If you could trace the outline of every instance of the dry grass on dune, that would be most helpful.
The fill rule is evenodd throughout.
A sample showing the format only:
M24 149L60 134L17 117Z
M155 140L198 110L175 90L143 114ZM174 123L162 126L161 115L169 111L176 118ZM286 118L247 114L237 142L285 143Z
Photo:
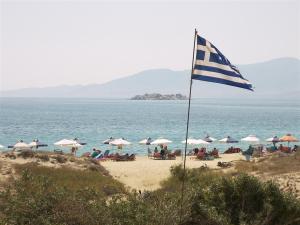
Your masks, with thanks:
M119 182L115 180L110 176L106 174L105 169L100 166L94 166L92 170L90 166L90 168L85 170L79 170L66 167L54 168L39 166L35 163L26 163L28 164L15 165L15 169L17 174L21 174L23 171L27 171L31 174L35 176L43 176L54 181L56 185L67 188L74 191L87 188L92 188L96 190L100 191L106 195L110 195L118 193L124 193L125 189L123 185Z
M235 171L242 172L254 175L258 177L264 181L272 181L278 184L283 191L292 193L298 198L300 198L300 153L299 151L295 153L289 154L275 153L269 156L257 159L256 162L252 162L240 161L235 164Z
M260 158L254 162L240 161L235 163L235 169L240 172L244 172L249 173L253 172L257 174L264 174L275 175L288 173L295 172L300 172L300 153L299 151L297 152L289 155L280 153L274 153L271 155L266 157Z

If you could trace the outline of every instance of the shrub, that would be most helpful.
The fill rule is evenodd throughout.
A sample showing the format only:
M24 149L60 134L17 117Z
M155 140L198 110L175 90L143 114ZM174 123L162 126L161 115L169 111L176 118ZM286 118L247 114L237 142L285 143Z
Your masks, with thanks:
M16 155L13 153L7 152L9 153L7 153L3 156L7 157L5 158L16 159Z
M198 169L188 170L186 176L185 201L186 207L190 212L185 214L186 224L231 224L235 225L246 224L269 224L298 224L300 212L300 202L293 195L281 192L277 185L271 182L263 183L256 178L245 174L238 174L234 176L226 175L217 172ZM172 170L172 177L163 183L163 190L176 190L180 193L182 170L181 166Z
M151 192L138 193L134 191L129 193L124 191L124 187L109 176L103 176L99 171L78 171L67 168L61 168L57 169L41 167L31 164L16 167L17 172L23 171L21 177L0 193L0 224L19 224L46 225L50 224L79 225L95 224L118 225L197 225L263 225L284 224L295 225L299 224L300 203L294 196L281 192L277 185L271 182L263 183L253 176L242 174L230 175L204 169L187 170L186 179L186 187L184 191L184 199L181 212L181 183L183 172L181 167L173 167L172 176L162 184L162 189Z
M105 224L105 217L100 217L97 211L101 212L106 205L105 200L100 193L91 189L86 189L74 191L74 192L59 186L52 180L44 176L33 176L30 172L25 170L22 175L21 179L15 182L12 187L14 191L12 193L9 189L5 192L1 192L0 197L1 202L0 206L1 216L0 214L1 223L14 225L15 224L34 224L38 225L55 224ZM97 205L93 203L97 201Z
M37 154L35 157L45 162L49 161L50 159L48 155L49 154Z
M67 158L61 155L54 155L56 156L52 156L52 158L56 159L57 162L62 164L67 162Z
M25 159L29 158L33 158L35 154L35 152L31 150L23 150L17 155Z

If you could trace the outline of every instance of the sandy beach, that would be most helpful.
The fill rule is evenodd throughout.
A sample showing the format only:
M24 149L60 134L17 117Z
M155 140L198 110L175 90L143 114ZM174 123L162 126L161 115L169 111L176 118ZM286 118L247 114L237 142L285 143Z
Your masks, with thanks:
M129 189L134 189L144 191L152 191L159 188L161 182L170 176L170 169L172 166L179 165L183 163L182 157L177 157L176 160L155 160L146 156L136 156L136 161L114 161L110 160L104 161L96 161L96 163L102 165L113 178L121 182ZM30 157L25 159L21 157L12 158L7 157L6 153L0 153L0 182L6 181L10 178L15 176L15 172L14 165L20 165L30 163L35 163L40 166L55 168L65 167L77 170L85 170L95 165L95 163L87 158L83 157L75 157L71 155L60 155L44 152L46 153L38 153L38 155L48 155L49 159L47 162L38 157ZM269 180L273 180L281 186L283 190L288 191L292 190L294 193L299 194L300 188L300 175L299 171L283 171L283 167L278 174L273 174L269 171L265 173L258 173L247 171L252 175L256 176L265 181ZM205 165L211 169L224 169L217 166L218 162L233 162L244 161L245 157L240 153L233 154L220 154L220 158L207 161L196 160L195 157L187 156L186 164L187 168L198 168ZM270 159L269 155L265 157L252 159L251 161L255 163L261 161L263 162L256 164L265 164L265 159ZM58 156L65 158L67 160L62 163L57 160Z
M183 163L182 157L177 157L176 160L157 160L151 159L146 156L137 156L135 161L122 162L108 161L100 162L109 172L113 177L123 183L128 187L132 189L142 190L154 190L160 188L160 182L165 179L170 175L170 170L171 166L178 165ZM221 168L216 165L220 161L225 162L229 162L239 160L244 160L245 158L242 154L238 153L234 154L220 154L220 158L214 160L208 161L202 161L198 160L193 157L187 156L186 164L187 168L198 168L206 164L210 168L214 169Z

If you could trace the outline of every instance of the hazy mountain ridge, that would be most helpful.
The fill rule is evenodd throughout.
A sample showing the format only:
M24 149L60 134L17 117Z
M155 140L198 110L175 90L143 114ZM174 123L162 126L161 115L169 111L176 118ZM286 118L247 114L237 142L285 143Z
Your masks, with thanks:
M133 75L110 81L106 83L100 84L65 86L38 88L30 88L0 92L2 97L77 97L100 98L129 98L135 95L140 95L146 93L159 93L163 94L172 93L177 93L188 94L190 70L179 71L175 71L167 69L155 69L143 71ZM238 67L245 78L251 82L255 88L255 92L250 92L245 90L224 85L198 81L194 81L193 86L193 97L201 97L222 98L226 97L233 98L241 97L268 98L296 98L300 97L300 60L295 58L280 58L260 63L244 65L239 65Z

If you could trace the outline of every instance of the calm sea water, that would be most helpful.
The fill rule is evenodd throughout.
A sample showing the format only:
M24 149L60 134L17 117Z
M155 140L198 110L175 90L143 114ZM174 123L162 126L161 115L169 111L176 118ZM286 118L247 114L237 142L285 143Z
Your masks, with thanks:
M146 147L136 143L142 139L149 137L155 138L162 137L167 138L173 141L169 148L184 148L181 142L185 137L187 106L187 101L142 101L120 100L88 99L74 99L0 98L0 144L5 146L13 144L20 139L29 142L36 138L50 145L47 149L55 149L53 143L61 139L77 137L89 144L80 149L80 153L88 151L93 147L104 149L111 149L111 146L103 145L102 141L110 137L123 137L132 142L132 146L124 147L123 152L132 152L140 154L146 154ZM251 134L255 134L262 140L275 135L281 136L287 133L291 133L300 139L300 102L293 101L265 100L240 100L192 99L190 125L190 137L197 138L203 138L207 133L219 140L229 135L239 140ZM217 147L222 150L227 149L230 145L217 143L209 145L209 148ZM245 143L239 143L234 146L245 148L249 145Z

